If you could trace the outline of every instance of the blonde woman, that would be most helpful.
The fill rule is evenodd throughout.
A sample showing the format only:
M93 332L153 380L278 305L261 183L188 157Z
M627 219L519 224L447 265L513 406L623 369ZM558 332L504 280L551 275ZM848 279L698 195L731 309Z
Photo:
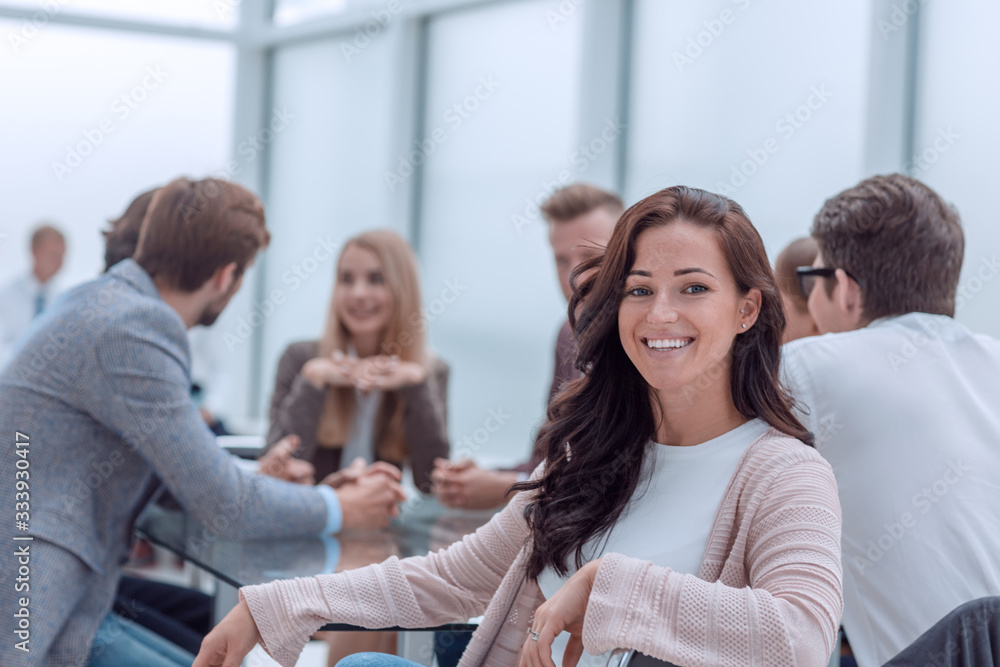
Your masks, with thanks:
M416 259L408 243L393 231L375 230L354 237L345 244L338 260L335 286L321 339L290 344L280 359L270 407L269 448L288 435L299 436L298 456L314 464L318 481L361 457L367 463L382 461L400 467L409 463L416 486L423 492L430 492L434 458L449 456L446 419L448 367L442 360L435 358L427 347Z

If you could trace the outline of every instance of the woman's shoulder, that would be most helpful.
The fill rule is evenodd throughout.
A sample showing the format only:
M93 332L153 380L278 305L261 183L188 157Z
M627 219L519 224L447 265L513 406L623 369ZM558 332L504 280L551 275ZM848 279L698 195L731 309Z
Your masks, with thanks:
M446 361L436 354L431 354L428 363L428 371L434 376L439 379L447 379L450 372L450 366Z
M832 470L824 458L812 447L807 445L796 438L771 427L752 443L745 454L740 474L745 478L747 485L756 485L773 479L790 468L809 469L815 470L817 475L832 477Z
M306 340L291 343L286 347L281 356L279 362L279 369L291 366L296 373L308 361L318 355L319 340Z

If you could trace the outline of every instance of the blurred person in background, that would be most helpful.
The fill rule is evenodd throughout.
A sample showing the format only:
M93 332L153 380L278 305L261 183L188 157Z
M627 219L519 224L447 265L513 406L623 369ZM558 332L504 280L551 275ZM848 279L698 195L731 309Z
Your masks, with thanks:
M397 481L383 471L317 487L299 485L240 470L214 440L191 399L186 330L198 324L211 326L241 285L243 273L269 241L261 202L243 187L224 181L178 179L155 192L143 221L134 258L121 261L102 276L63 295L0 373L0 426L7 431L25 433L30 451L31 511L19 527L30 538L31 596L32 613L29 654L6 642L0 647L0 664L190 665L191 654L137 624L124 622L111 610L124 559L128 553L135 518L162 483L196 520L211 527L220 538L245 539L327 534L345 528L385 525L404 497ZM13 637L16 599L7 595L0 597L0 613ZM0 460L0 474L15 480L15 456ZM15 486L9 483L0 490L0 503L13 508ZM3 555L3 572L15 571L13 552Z
M32 268L28 274L17 279L0 289L0 369L11 356L17 343L22 339L36 317L42 313L55 297L54 279L62 268L66 250L65 238L57 228L49 224L44 224L33 230L30 241L30 248L32 256Z
M549 239L562 292L568 303L572 295L569 276L583 262L602 252L624 208L622 201L617 195L585 183L576 183L556 191L541 207L541 212L547 222ZM509 487L519 481L524 481L542 460L543 454L536 439L530 459L511 470L489 470L481 468L470 458L457 461L439 460L434 473L435 492L442 503L449 507L471 509L489 509L503 505ZM568 319L560 328L555 345L553 374L548 396L550 402L565 382L580 377L575 365L576 349Z
M833 650L842 606L839 502L831 466L809 445L813 439L792 412L791 400L778 381L784 313L762 239L737 203L706 191L677 186L649 196L623 213L603 255L581 266L575 276L586 276L569 304L583 377L570 382L555 398L540 436L546 458L503 510L475 533L441 551L346 572L242 587L240 604L205 638L194 667L236 665L258 642L284 667L292 667L310 633L329 620L370 626L426 627L485 614L460 664L523 667L607 665L612 648L634 649L671 665L788 665L825 667ZM396 656L364 654L342 661L341 667L413 667L417 664Z
M809 312L807 300L800 290L796 269L803 266L812 266L818 253L818 247L813 237L804 237L792 241L778 256L775 262L775 278L781 295L786 317L786 326L783 343L809 336L817 335L819 331Z
M817 449L830 463L836 476L843 509L844 628L859 666L924 664L934 654L934 665L986 665L1000 657L1000 598L1000 440L1000 340L974 333L953 318L965 239L957 212L926 184L901 174L872 177L828 199L813 221L812 234L820 249L811 269L800 270L801 289L821 335L794 341L782 347L783 380L802 407L801 420L815 434ZM981 280L1000 270L995 258L979 267ZM966 641L955 644L956 627L965 624ZM992 621L974 623L975 613Z
M366 463L381 461L400 467L410 465L416 487L425 494L431 490L430 475L435 457L448 456L447 415L448 365L429 350L422 310L417 263L410 245L396 232L376 229L347 240L338 259L334 288L321 338L290 344L280 358L270 403L268 449L287 436L299 438L298 456L314 464L318 480L361 458Z
M345 466L383 462L411 469L415 485L421 492L430 493L434 459L448 457L447 411L448 365L429 350L421 305L418 265L411 247L401 236L390 230L374 230L346 241L337 262L335 282L321 338L289 344L280 359L270 404L269 447L291 436L300 443L295 455L314 464L319 480ZM334 632L319 635L329 646L329 664L333 665L343 656L362 651L395 652L396 633Z

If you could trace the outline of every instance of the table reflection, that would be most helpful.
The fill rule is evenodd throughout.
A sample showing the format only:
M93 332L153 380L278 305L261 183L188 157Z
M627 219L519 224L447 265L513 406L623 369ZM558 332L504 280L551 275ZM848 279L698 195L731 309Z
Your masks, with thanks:
M368 531L344 531L335 536L238 541L219 537L217 531L200 523L183 511L151 504L137 521L136 530L142 537L169 550L235 588L283 579L350 570L381 562L392 556L403 558L423 555L448 546L487 523L494 512L471 512L446 509L434 498L415 498L403 505L401 512L388 529ZM329 624L325 630L348 630L357 628L346 624ZM453 624L439 629L469 629L467 624Z

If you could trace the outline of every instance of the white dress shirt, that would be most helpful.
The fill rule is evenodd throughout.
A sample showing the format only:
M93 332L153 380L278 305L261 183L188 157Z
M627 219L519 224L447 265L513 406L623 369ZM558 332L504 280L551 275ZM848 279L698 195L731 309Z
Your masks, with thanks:
M27 331L41 304L42 309L50 305L55 294L51 280L44 284L40 283L32 271L0 288L0 369L4 366L15 349L17 344Z
M884 664L957 606L977 598L1000 595L1000 341L972 332L948 316L911 313L877 320L863 329L796 340L783 347L783 379L809 414L801 416L805 425L816 435L818 451L830 462L836 477L843 511L844 627L860 667Z

